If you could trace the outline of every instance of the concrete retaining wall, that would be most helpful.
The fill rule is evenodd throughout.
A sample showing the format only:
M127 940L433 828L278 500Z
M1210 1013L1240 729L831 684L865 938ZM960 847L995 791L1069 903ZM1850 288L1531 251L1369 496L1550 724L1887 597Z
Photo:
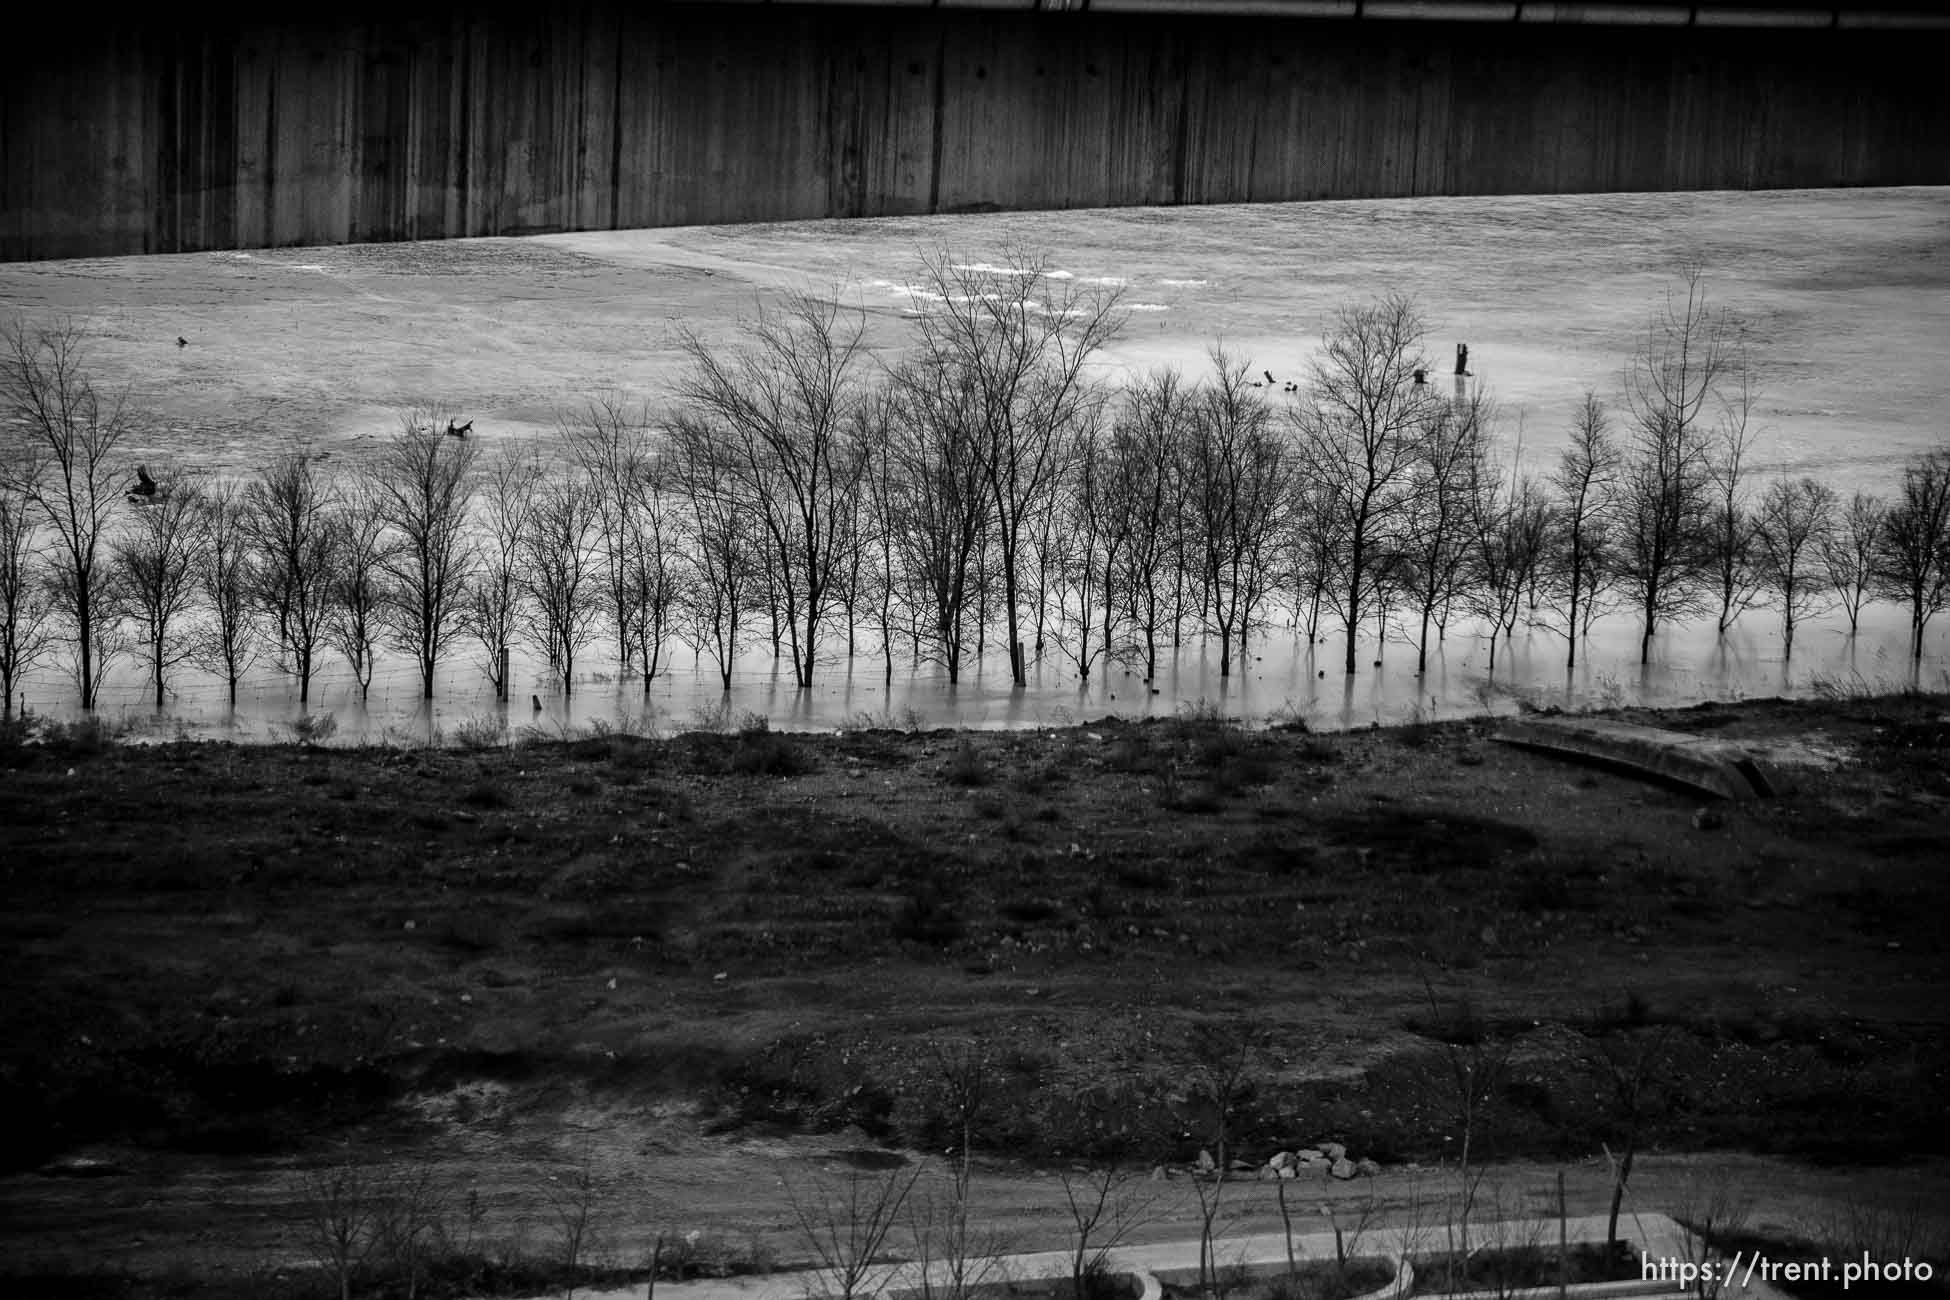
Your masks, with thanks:
M937 9L582 3L489 14L463 5L415 10L412 0L379 12L234 26L158 8L154 19L106 21L7 46L0 68L0 260L915 212L1426 195L1950 183L1950 101L1939 85L1950 32L1663 29Z

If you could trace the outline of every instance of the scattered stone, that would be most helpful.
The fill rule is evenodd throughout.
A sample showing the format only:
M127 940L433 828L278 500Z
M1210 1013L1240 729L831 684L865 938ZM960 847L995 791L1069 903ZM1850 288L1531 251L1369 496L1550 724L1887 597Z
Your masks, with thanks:
M1320 1149L1329 1162L1338 1162L1346 1156L1347 1152L1345 1145L1337 1142L1323 1143Z
M94 1178L121 1176L130 1172L126 1166L107 1159L83 1154L71 1154L54 1159L43 1166L38 1171L43 1177Z
M1718 830L1724 825L1724 818L1718 810L1711 808L1699 808L1692 817L1692 826L1698 830Z
M1301 1164L1312 1164L1321 1162L1324 1158L1323 1152L1315 1148L1305 1148L1298 1152L1296 1158Z
M1194 1168L1198 1173L1207 1174L1215 1171L1216 1163L1208 1150L1200 1149Z
M1170 1175L1167 1168L1162 1165L1154 1167L1150 1175L1150 1181L1167 1181Z
M1283 1179L1294 1179L1298 1177L1298 1165L1289 1165L1281 1168L1277 1171L1279 1177Z
M1378 1176L1381 1171L1380 1165L1371 1158L1363 1158L1355 1163L1355 1171L1357 1176L1368 1177Z
M1347 1180L1356 1177L1356 1168L1354 1164L1343 1156L1335 1160L1329 1170L1330 1175L1336 1179Z
M1268 1161L1269 1166L1275 1169L1287 1168L1295 1163L1295 1154L1290 1151L1278 1151Z

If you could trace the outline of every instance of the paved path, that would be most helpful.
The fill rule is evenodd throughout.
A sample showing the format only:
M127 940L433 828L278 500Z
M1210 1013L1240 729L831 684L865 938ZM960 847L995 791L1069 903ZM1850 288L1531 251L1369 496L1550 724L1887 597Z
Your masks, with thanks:
M759 1276L657 1284L655 1300L802 1300L831 1290L817 1272L785 1272ZM1122 1247L1109 1253L1113 1271L1176 1275L1197 1269L1198 1241L1194 1240ZM1645 1258L1679 1261L1691 1258L1689 1233L1665 1215L1643 1214L1620 1220L1621 1234L1638 1243ZM1442 1224L1415 1229L1390 1225L1368 1230L1358 1242L1358 1254L1398 1256L1404 1252L1440 1248L1447 1230ZM1224 1266L1280 1264L1287 1259L1287 1242L1281 1233L1220 1239L1219 1255ZM1556 1219L1472 1224L1472 1244L1554 1243L1559 1230ZM1021 1282L1069 1276L1070 1256L1061 1250L1006 1256L993 1280ZM1293 1244L1297 1256L1314 1261L1334 1258L1334 1237L1331 1232L1295 1234ZM1571 1242L1603 1241L1607 1224L1604 1215L1569 1218L1564 1231ZM1746 1287L1730 1286L1718 1293L1727 1300L1788 1300L1782 1293L1754 1279ZM646 1288L639 1284L630 1288L576 1293L584 1300L642 1300ZM919 1280L918 1267L911 1264L894 1268L885 1292L913 1289ZM1676 1285L1658 1295L1687 1295Z

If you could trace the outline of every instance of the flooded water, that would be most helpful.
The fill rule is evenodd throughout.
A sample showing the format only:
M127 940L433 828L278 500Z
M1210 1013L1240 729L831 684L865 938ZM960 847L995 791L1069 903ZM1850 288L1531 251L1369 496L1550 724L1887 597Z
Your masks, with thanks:
M1167 363L1200 374L1213 341L1284 378L1301 374L1335 308L1395 290L1413 294L1428 319L1436 364L1467 340L1476 376L1502 408L1504 445L1535 469L1548 470L1586 389L1615 398L1621 370L1683 261L1703 259L1713 300L1742 312L1759 390L1759 475L1814 475L1841 492L1894 490L1902 464L1943 441L1943 353L1950 340L1950 189L1472 198L877 219L0 265L0 308L33 319L72 314L91 329L90 362L109 383L126 383L146 422L127 452L242 473L297 442L341 465L360 458L413 407L435 401L476 423L478 441L556 437L558 414L603 387L661 404L682 364L675 326L727 340L760 299L784 289L839 290L868 312L870 339L892 354L909 338L924 255L978 264L1020 250L1066 276L1121 286L1131 316L1103 363L1113 373ZM1560 638L1531 627L1500 648L1492 678L1485 641L1458 625L1421 679L1409 645L1362 646L1354 679L1343 678L1339 642L1308 649L1279 620L1229 681L1209 646L1182 645L1149 687L1116 667L1082 687L1054 656L1033 665L1028 688L1012 691L997 641L952 690L932 668L897 661L891 682L867 637L853 661L834 651L804 693L766 650L745 656L727 704L714 668L682 651L650 687L606 676L596 648L570 699L519 664L511 706L494 701L475 653L455 653L428 708L406 663L384 661L365 702L335 663L317 678L309 712L333 718L334 742L423 742L478 725L556 734L598 723L672 731L758 713L776 727L827 729L864 722L1004 728L1169 713L1204 702L1251 721L1298 716L1324 728L1515 709L1520 699L1577 708L1944 683L1946 631L1934 628L1919 673L1911 674L1902 611L1876 605L1856 638L1834 621L1804 624L1790 665L1782 661L1777 619L1750 611L1722 641L1708 624L1668 632L1642 671L1634 621L1610 618L1569 675ZM141 734L283 739L300 708L288 681L265 668L252 675L233 714L214 680L184 670L160 718L137 669L124 663L103 692L102 713ZM56 715L72 710L73 688L56 671L26 682L27 705Z
M332 662L314 680L310 704L302 710L290 680L265 670L252 674L232 711L217 680L185 671L165 711L155 712L140 674L124 665L101 695L100 715L134 740L187 737L255 741L293 740L301 714L330 719L326 744L454 744L462 735L562 737L602 726L651 734L736 727L756 714L777 730L827 731L858 726L1004 728L1061 726L1112 716L1133 720L1214 708L1251 726L1298 719L1319 730L1516 712L1524 705L1572 710L1893 689L1912 684L1950 690L1950 663L1939 628L1920 666L1908 660L1906 617L1893 606L1871 606L1853 639L1842 622L1816 621L1799 627L1792 662L1783 662L1778 625L1765 611L1751 611L1721 640L1709 622L1661 634L1650 666L1640 667L1637 625L1625 616L1601 620L1576 670L1566 671L1563 639L1540 627L1522 629L1498 647L1495 673L1489 672L1488 642L1473 628L1455 627L1418 678L1412 644L1362 642L1357 676L1344 676L1341 638L1310 648L1284 629L1252 643L1251 662L1221 678L1215 646L1189 642L1162 658L1155 683L1116 665L1083 684L1051 655L1031 665L1027 687L1014 690L998 640L954 688L940 672L897 659L891 681L877 647L862 641L853 660L831 649L808 691L795 689L790 664L763 648L742 658L727 697L713 662L680 649L645 691L639 678L621 678L591 657L568 697L531 662L517 661L511 702L497 702L476 657L461 652L439 673L434 701L420 700L417 672L406 659L383 660L365 702L344 667ZM24 693L29 708L59 717L73 715L71 684L42 672Z

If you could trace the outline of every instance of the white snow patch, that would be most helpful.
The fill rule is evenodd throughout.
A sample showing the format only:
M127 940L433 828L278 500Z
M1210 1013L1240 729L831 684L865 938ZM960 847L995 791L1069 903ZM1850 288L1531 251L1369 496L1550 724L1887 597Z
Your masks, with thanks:
M1037 274L1033 270L1001 266L984 263L962 265L954 265L952 269L959 272L1027 277Z
M1163 312L1169 310L1168 305L1144 303L1132 303L1125 306L1125 310L1143 312Z
M1183 279L1165 278L1159 282L1164 285L1176 287L1205 287L1209 282L1202 279Z

